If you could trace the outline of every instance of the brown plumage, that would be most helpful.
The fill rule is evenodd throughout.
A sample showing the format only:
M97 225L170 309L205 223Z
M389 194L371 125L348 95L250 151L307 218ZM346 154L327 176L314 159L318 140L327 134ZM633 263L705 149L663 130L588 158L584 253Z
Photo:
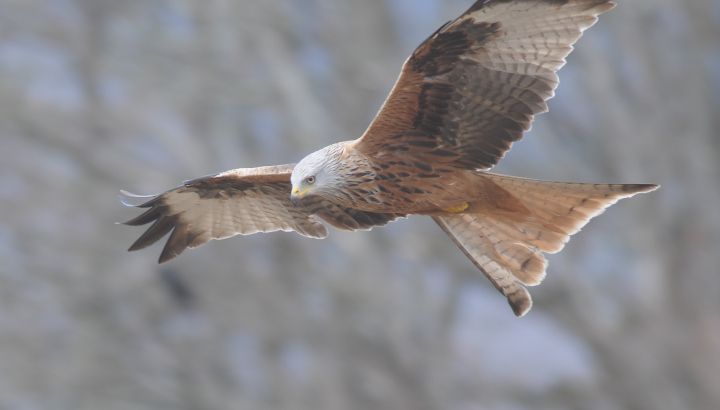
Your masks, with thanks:
M545 101L552 97L558 82L556 73L582 31L596 23L597 15L615 6L607 0L480 0L457 19L445 25L420 45L404 64L399 79L373 122L361 138L328 146L305 157L298 164L235 170L187 182L182 186L154 197L138 206L149 210L125 224L138 225L155 222L131 247L130 251L146 247L172 232L160 258L161 263L178 255L186 248L239 234L292 230L309 237L324 238L328 232L316 217L341 230L361 230L383 225L409 214L430 215L505 296L517 317L527 313L533 302L524 286L536 285L544 279L547 263L541 252L557 253L574 233L616 200L656 189L657 185L617 185L546 182L486 173L530 127L534 115L548 110Z

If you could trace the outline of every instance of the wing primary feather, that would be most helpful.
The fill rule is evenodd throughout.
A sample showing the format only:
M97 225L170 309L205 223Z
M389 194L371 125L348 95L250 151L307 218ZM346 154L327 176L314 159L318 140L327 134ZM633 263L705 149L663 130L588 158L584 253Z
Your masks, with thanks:
M454 21L450 20L445 23L429 36L421 43L421 45L425 43L439 33L453 22Z
M139 226L147 224L152 222L156 220L162 216L158 208L153 206L153 207L149 209L137 217L123 223L124 225L135 226ZM145 208L144 204L140 205L135 205L135 207L140 207Z
M158 261L161 264L166 262L178 256L186 249L189 242L187 239L187 230L181 230L176 227L172 232L162 251Z
M153 225L132 244L128 251L133 251L146 248L159 240L174 228L174 221L170 218L164 218L159 214L155 214L155 219L157 219Z

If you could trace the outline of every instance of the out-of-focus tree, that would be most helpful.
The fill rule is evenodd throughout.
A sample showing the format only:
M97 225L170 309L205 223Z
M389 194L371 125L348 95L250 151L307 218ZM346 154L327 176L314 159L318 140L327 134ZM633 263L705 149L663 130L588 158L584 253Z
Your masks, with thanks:
M551 256L548 280L533 291L537 305L526 318L516 319L503 299L430 219L414 217L365 233L333 232L324 242L281 233L235 238L205 245L161 266L155 263L159 248L129 254L124 251L141 230L112 225L137 213L117 205L118 190L157 193L188 179L226 169L293 162L323 145L360 136L388 93L406 56L431 32L469 6L471 0L301 0L0 0L0 409L506 409L720 409L720 212L720 42L720 3L716 0L623 1L586 33L560 73L561 85L549 108L496 171L540 179L597 182L650 182L663 184L662 190L621 202L586 227L560 254Z

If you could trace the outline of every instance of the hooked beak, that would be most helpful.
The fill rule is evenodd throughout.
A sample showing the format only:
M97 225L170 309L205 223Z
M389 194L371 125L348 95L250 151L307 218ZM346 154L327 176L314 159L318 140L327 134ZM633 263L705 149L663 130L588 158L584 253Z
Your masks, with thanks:
M304 190L300 191L299 187L295 186L293 186L291 193L291 201L294 206L297 206L298 201L309 191L314 187L309 187L305 188Z

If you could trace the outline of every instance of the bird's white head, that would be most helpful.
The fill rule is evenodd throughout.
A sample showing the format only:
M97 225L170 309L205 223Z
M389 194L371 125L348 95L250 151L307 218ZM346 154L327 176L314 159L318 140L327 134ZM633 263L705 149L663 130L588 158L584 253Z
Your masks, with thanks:
M297 204L298 201L311 192L314 195L321 195L326 191L339 187L341 183L341 179L338 172L340 160L345 144L346 143L342 142L325 147L308 155L299 162L295 167L291 175L292 190L291 197L293 204Z

